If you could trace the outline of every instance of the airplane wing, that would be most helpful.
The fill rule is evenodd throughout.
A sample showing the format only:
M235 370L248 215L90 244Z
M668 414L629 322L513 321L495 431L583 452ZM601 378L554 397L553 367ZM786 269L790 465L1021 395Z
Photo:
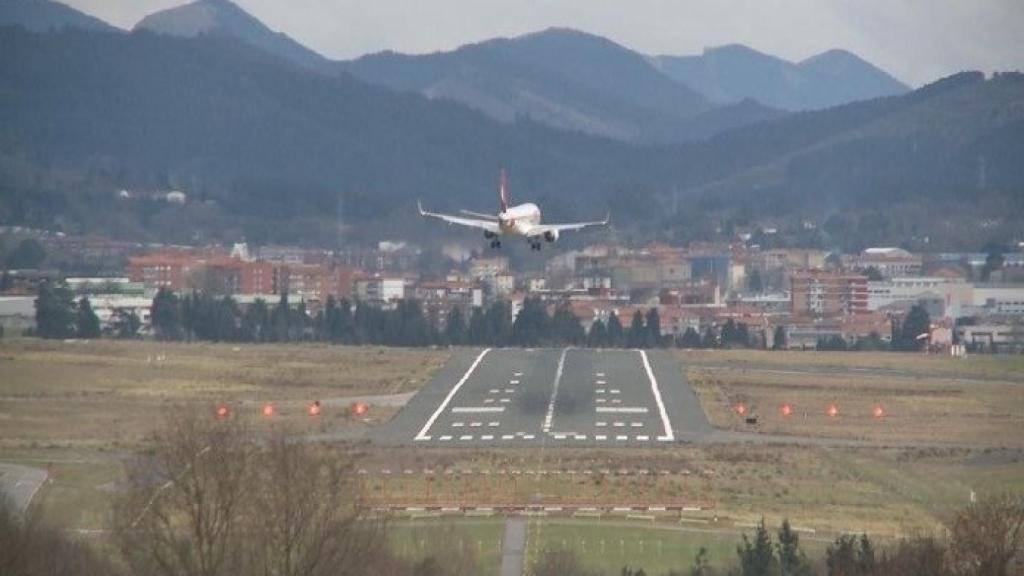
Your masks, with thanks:
M464 215L489 221L497 221L498 217L492 214L485 214L471 211L463 209L458 212Z
M530 237L540 236L550 232L560 233L566 231L573 231L582 229L587 227L608 225L609 219L607 216L605 220L599 221L558 224L539 224L531 227L527 235Z
M424 210L418 201L419 213L423 216L441 220L450 224L454 224L481 229L496 234L500 234L500 229L497 222L475 218L470 218L444 214L429 212Z

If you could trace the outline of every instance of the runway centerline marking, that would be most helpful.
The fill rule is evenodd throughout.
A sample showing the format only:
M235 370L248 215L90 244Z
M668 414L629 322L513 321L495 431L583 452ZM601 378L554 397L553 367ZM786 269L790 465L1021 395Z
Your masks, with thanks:
M504 412L505 407L455 407L450 411L453 413L497 413Z
M647 356L645 350L639 350L641 355L644 367L651 383L652 393L658 408L665 432L663 436L658 437L658 440L665 441L674 441L674 435L668 415L661 396L660 390Z
M560 356L556 371L555 377L553 382L552 391L546 415L542 428L545 433L550 432L552 425L556 400L561 379L563 374L565 359L569 348L564 348Z
M487 355L491 348L485 348L477 357L463 376L449 392L445 398L425 424L415 438L418 439L425 439L429 430L437 419L444 411L455 395L470 377L485 356Z

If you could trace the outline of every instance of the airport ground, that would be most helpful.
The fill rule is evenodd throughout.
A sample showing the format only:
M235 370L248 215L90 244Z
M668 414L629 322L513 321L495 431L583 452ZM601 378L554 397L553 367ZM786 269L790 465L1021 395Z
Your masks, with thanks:
M965 360L897 354L658 351L645 358L633 351L491 351L466 375L482 350L420 350L336 347L323 345L247 346L143 342L52 342L13 338L0 341L0 461L47 470L50 476L32 501L46 520L100 540L124 459L145 446L149 434L172 405L188 404L213 416L214 406L225 402L237 417L252 418L255 428L275 426L355 452L369 482L389 482L387 497L414 499L456 481L464 503L486 508L498 490L508 503L529 492L532 503L557 507L559 497L606 498L627 507L642 492L707 509L648 514L603 512L591 516L530 518L530 545L584 547L595 566L614 570L634 556L660 562L657 566L688 565L698 545L708 546L716 562L729 562L739 533L764 516L770 526L787 517L817 546L838 532L865 530L880 538L936 531L951 511L969 501L971 492L1024 489L1024 361L1017 357L972 357ZM499 517L396 519L396 548L415 555L424 523L444 523L465 546L479 546L481 560L497 562L491 552L501 534ZM348 407L356 400L370 405L368 414L355 416ZM321 400L322 414L313 418L305 411L313 400ZM500 472L521 474L522 482L496 480ZM505 405L504 411L452 411ZM269 419L260 414L267 403L276 411ZM560 392L551 394L561 364ZM836 417L824 412L831 403L839 408ZM790 417L779 412L783 404L793 407ZM734 408L742 403L748 413L741 417Z

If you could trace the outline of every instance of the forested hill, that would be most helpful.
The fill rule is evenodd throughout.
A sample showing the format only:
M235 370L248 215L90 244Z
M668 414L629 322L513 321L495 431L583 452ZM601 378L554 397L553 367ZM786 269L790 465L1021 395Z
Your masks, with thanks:
M974 242L1023 222L1024 171L1024 79L1011 73L987 80L980 74L958 75L908 94L797 114L736 129L699 143L641 147L552 129L521 120L506 125L458 105L366 85L350 77L321 75L222 37L174 38L145 32L109 34L70 30L37 35L18 28L1 28L0 47L0 222L166 240L238 239L310 242L337 241L339 230L347 241L448 231L420 223L413 213L417 197L437 208L492 209L494 175L502 165L510 170L515 198L542 202L547 219L594 217L611 208L617 231L637 239L681 240L727 233L732 225L770 221L784 230L810 220L819 224L811 238L792 238L830 246L930 237L931 241ZM178 188L190 193L185 208L115 202L114 189Z

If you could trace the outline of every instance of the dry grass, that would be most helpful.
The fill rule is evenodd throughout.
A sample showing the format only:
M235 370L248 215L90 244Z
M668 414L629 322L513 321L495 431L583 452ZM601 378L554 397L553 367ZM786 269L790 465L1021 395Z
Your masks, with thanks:
M263 403L273 402L278 415L276 421L308 431L327 430L356 424L341 407L326 409L319 419L305 417L304 410L313 399L325 400L370 394L391 394L418 389L447 359L447 351L344 347L313 344L289 345L235 345L100 341L59 342L24 339L0 341L0 449L43 447L121 449L139 444L173 404L196 403L197 409L212 410L215 403L224 402L234 405L236 414L258 414ZM393 410L376 409L370 414L379 420L389 418Z
M817 437L863 439L883 443L931 443L1023 447L1024 436L1018 433L1024 423L1024 385L1004 380L966 379L929 370L917 374L910 366L888 373L872 371L829 370L820 372L778 370L771 364L759 363L766 355L752 352L741 356L731 353L741 359L736 367L695 367L691 364L685 365L688 379L694 387L709 418L716 427L750 432ZM741 404L759 420L757 426L750 426L734 409ZM825 414L829 405L835 405L839 412L834 418ZM780 407L789 404L793 414L784 417ZM874 415L876 406L882 410L882 418Z

